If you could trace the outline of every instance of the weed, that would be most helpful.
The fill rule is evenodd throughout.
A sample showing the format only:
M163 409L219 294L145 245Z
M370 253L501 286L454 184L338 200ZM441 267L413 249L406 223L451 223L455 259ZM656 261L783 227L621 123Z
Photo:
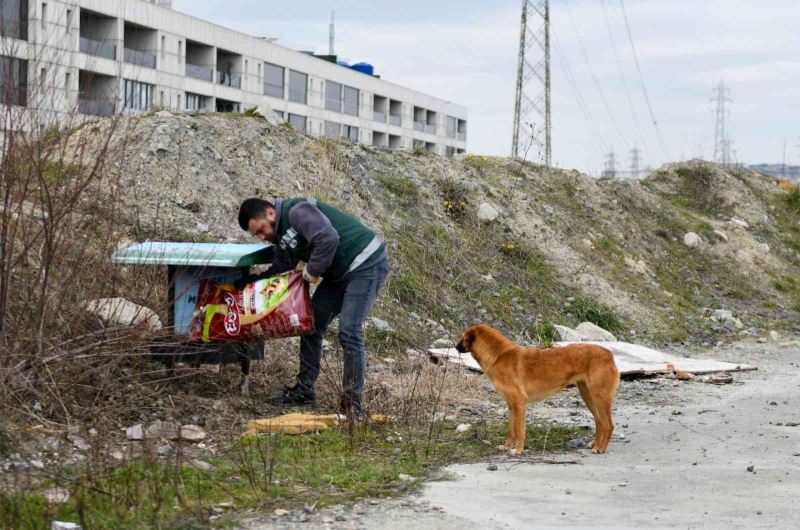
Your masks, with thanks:
M442 179L438 181L438 186L441 194L443 206L450 217L457 220L467 217L468 207L470 203L470 193L467 187L463 184L452 179Z
M418 486L431 471L444 463L473 460L493 454L494 445L505 436L506 422L476 422L468 433L456 433L452 421L406 427L354 426L350 429L335 429L301 436L267 435L256 438L246 437L224 449L210 463L213 467L205 472L176 457L172 462L149 457L130 461L118 467L99 470L94 466L63 471L59 479L61 486L67 486L72 495L67 503L48 506L42 493L47 484L39 484L33 488L0 491L0 526L19 528L49 527L52 520L74 521L86 528L185 528L208 527L213 505L233 501L236 510L286 508L299 508L308 503L320 507L371 497L392 496ZM551 424L534 424L527 427L527 449L535 453L564 450L568 440L582 433L578 428ZM418 479L409 484L398 479L401 473ZM234 524L230 519L213 523Z
M569 311L573 316L576 323L586 322L590 322L612 333L617 334L624 331L625 327L617 314L609 307L589 297L583 296L577 296L573 302L569 305Z
M463 164L466 166L482 172L491 167L491 159L487 156L480 156L471 154L466 156L463 160Z
M419 191L417 185L410 177L398 175L379 175L378 179L388 191L400 198L404 205L413 205L416 201Z

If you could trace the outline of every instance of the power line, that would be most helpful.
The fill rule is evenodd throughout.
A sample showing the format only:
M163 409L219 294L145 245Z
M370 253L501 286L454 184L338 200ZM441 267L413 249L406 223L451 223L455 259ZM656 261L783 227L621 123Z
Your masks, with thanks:
M609 117L611 122L624 144L628 143L609 106L599 82L593 70L592 65L580 34L575 24L571 8L568 0L564 0L570 20L571 25L575 34L588 70L600 97L602 103Z
M620 0L621 7L625 23L626 30L628 38L632 51L639 79L650 116L660 142L662 150L667 159L671 158L669 155L659 127L652 108L641 70L630 27L625 7L624 0Z
M599 148L600 154L604 153L606 149L606 145L594 122L582 96L580 89L573 76L568 62L565 55L561 52L561 45L558 39L557 34L553 33L554 48L560 60L561 65L571 89L589 130Z
M602 8L604 20L612 45L617 65L628 103L638 135L642 142L645 154L649 159L650 156L645 137L642 131L628 85L627 79L625 75L616 41L611 26L605 4L605 0L601 0L600 3Z

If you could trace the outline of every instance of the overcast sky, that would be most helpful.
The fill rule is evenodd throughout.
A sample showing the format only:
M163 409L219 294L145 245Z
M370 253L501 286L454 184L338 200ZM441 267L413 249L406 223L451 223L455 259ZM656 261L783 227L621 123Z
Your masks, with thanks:
M619 0L552 0L552 40L553 158L556 165L599 174L607 152L614 148L621 168L629 166L629 153L635 142L643 151L644 162L655 167L667 160L713 156L714 123L709 100L716 85L724 78L732 98L729 130L737 160L747 163L781 163L785 139L788 162L800 160L800 41L797 31L800 9L796 0L629 0L625 3L644 81L663 140L663 148L648 112L624 24ZM373 63L381 77L466 106L469 111L469 152L504 156L510 153L519 30L520 2L516 0L470 1L432 0L299 0L287 1L241 0L174 0L178 10L255 35L278 37L281 45L327 53L330 10L336 9L337 29L336 52L342 58ZM570 73L588 112L583 113L566 74ZM620 64L616 60L609 29L619 52ZM634 106L629 105L623 75ZM604 4L609 26L604 23Z

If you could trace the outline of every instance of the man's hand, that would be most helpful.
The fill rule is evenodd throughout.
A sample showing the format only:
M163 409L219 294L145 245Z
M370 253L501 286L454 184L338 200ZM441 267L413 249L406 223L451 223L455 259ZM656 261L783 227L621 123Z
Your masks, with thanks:
M308 272L306 268L304 266L303 271L303 277L305 281L313 285L315 285L320 282L321 278L317 276L313 276L309 273Z
M220 294L224 292L230 292L236 289L234 285L232 284L221 284L217 286L217 290L215 298L219 297Z
M236 290L241 290L245 288L248 284L253 283L261 279L261 275L251 274L238 279L234 281L233 286Z

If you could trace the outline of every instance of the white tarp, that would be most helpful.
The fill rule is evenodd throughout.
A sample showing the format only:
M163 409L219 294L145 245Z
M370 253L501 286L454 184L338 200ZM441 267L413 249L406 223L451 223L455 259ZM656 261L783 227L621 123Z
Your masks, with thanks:
M755 366L739 363L681 357L672 355L639 345L623 342L587 342L605 347L613 352L617 367L621 375L667 373L673 370L667 366L673 365L674 369L699 374L756 370ZM432 349L428 350L433 357L464 366L471 370L480 372L481 368L469 353L463 354L452 348L445 349ZM554 343L554 346L563 346L574 343Z

